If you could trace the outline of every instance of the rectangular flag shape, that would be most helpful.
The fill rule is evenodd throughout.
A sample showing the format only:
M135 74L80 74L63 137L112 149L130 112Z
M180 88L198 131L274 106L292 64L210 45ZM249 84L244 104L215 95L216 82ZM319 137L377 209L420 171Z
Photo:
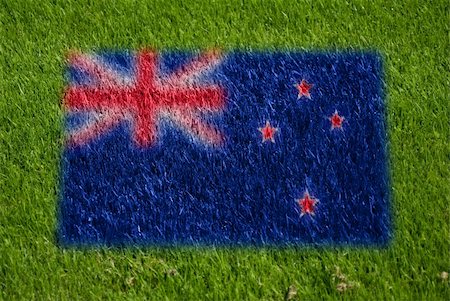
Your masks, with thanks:
M183 245L238 245L271 246L314 244L319 245L385 245L390 238L389 186L382 61L378 54L359 52L328 53L300 52L237 52L223 53L217 50L198 52L158 52L151 50L85 53L72 52L68 55L67 82L62 102L65 115L65 137L61 173L61 193L58 234L61 244L68 246L105 245L111 246L142 245L172 246Z

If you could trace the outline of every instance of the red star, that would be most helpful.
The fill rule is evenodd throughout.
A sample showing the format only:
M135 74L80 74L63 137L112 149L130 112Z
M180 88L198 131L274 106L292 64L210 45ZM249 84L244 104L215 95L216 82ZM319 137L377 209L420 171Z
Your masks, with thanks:
M297 84L296 87L298 90L298 99L299 99L304 96L308 98L309 99L311 99L311 96L309 91L313 86L313 84L310 84L306 82L307 81L303 79L300 84Z
M345 118L339 115L337 111L337 109L332 116L328 119L331 121L331 129L339 128L340 130L342 127L342 125Z
M262 142L269 140L274 143L275 143L274 135L278 130L278 128L275 128L271 126L269 121L266 121L265 127L261 128L258 128L258 129L262 134Z
M302 216L306 214L313 215L314 217L315 213L314 212L316 203L318 203L318 200L313 197L310 196L308 192L309 191L306 191L302 199L297 200L298 203L301 208L301 216Z

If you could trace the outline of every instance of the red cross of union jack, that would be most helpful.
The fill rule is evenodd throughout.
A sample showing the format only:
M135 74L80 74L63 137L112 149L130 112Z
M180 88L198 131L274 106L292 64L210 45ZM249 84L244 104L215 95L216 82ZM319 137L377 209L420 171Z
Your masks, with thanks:
M71 53L68 58L69 65L86 73L95 80L96 84L88 86L84 85L70 86L65 91L63 103L64 108L70 112L89 112L94 114L95 118L69 134L68 143L72 145L84 144L105 133L124 120L132 120L133 139L138 146L150 146L156 142L158 134L158 123L160 117L167 117L193 137L202 142L211 145L221 145L224 140L223 134L211 125L204 121L201 114L213 112L219 112L225 108L225 93L222 87L211 84L202 86L195 83L195 79L216 66L222 61L222 55L217 51L211 51L200 54L174 72L166 76L159 73L158 55L154 52L145 50L136 55L135 75L134 79L130 79L115 70L94 56L78 53Z

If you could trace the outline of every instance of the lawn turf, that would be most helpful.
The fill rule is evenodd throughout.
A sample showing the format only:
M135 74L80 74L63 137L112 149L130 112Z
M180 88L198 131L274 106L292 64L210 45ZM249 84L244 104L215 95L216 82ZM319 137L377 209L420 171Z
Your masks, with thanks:
M282 300L292 284L298 289L294 299L443 300L450 298L449 282L437 276L450 268L449 239L449 80L449 1L444 1L328 1L138 1L0 1L0 300L65 300L128 299L177 300L221 299L238 300ZM285 248L281 249L223 248L146 248L77 250L60 248L56 241L59 166L63 134L60 102L64 85L64 56L70 48L88 51L99 49L138 49L144 46L160 49L200 49L212 47L227 49L255 49L313 51L352 49L378 50L384 55L385 61L392 196L393 240L388 248ZM341 293L338 288L340 281L354 286Z

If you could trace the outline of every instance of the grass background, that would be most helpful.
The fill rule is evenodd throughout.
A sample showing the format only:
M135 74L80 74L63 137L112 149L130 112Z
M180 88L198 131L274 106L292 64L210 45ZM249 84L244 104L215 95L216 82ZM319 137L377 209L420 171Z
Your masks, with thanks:
M180 300L184 299L283 300L290 284L296 286L298 292L294 299L443 300L450 298L449 282L437 276L450 268L449 239L449 79L449 1L444 1L313 1L128 1L0 1L0 300L126 299ZM383 249L322 248L250 249L170 249L158 248L107 250L83 250L61 249L55 243L59 160L62 144L62 114L60 102L63 85L64 55L68 49L94 50L98 48L137 48L150 45L159 49L197 49L217 46L226 49L290 49L303 50L376 49L384 53L385 59L393 200L394 237L390 247ZM336 266L348 278L342 282L359 284L343 292L337 290Z

